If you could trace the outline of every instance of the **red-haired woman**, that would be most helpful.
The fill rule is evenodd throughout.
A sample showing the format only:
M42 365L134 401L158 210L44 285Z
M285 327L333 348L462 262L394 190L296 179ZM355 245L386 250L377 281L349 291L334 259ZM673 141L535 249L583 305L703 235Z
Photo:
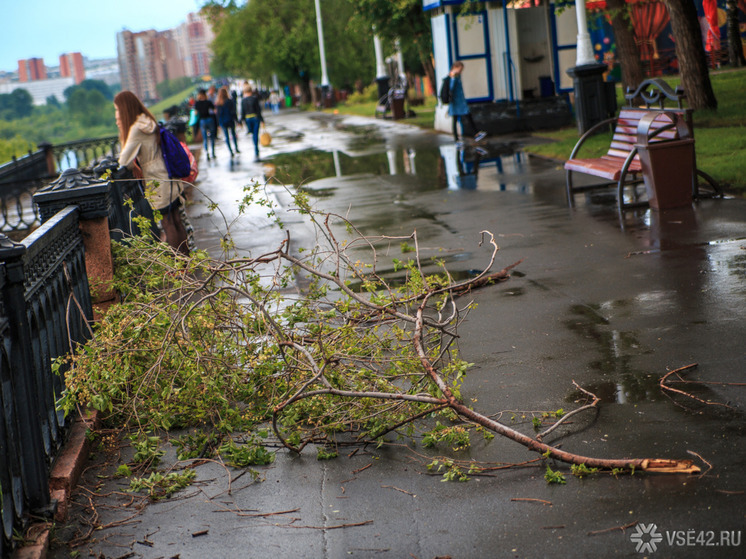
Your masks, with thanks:
M170 246L184 254L189 254L187 234L179 215L180 196L182 189L181 181L169 179L160 147L160 135L157 121L135 94L129 91L121 91L114 99L116 121L120 134L121 151L118 164L131 168L137 174L136 163L147 186L152 190L149 200L153 208L162 215L162 226L166 241Z

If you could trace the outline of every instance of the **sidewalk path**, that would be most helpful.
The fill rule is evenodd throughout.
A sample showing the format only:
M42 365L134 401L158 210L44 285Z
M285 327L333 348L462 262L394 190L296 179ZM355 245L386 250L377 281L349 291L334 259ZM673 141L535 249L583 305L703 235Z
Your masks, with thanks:
M487 250L478 246L482 229L494 232L501 247L496 268L524 259L509 281L473 293L478 306L461 329L461 355L475 364L462 391L475 408L521 423L524 412L574 408L573 380L604 399L598 417L578 417L570 435L552 442L587 456L702 458L714 468L703 476L592 476L581 480L566 473L567 485L547 485L542 462L494 472L465 483L444 483L424 466L430 460L405 442L377 449L367 448L320 463L312 450L295 457L280 451L274 464L261 469L260 481L212 463L197 467L198 483L168 501L151 504L139 511L124 507L131 498L112 493L108 508L98 508L99 522L110 527L94 533L95 540L82 548L79 557L208 558L331 557L452 558L515 557L638 557L635 542L651 538L634 524L663 536L656 544L659 557L742 557L744 545L746 477L744 386L713 384L694 386L700 399L731 403L737 410L698 405L699 415L688 412L662 394L657 381L669 370L698 362L687 378L717 383L746 383L746 200L704 200L691 209L661 213L637 209L619 218L612 203L582 202L572 211L564 203L564 174L552 162L506 154L498 166L480 168L477 190L450 189L437 182L437 153L450 143L448 137L378 120L295 113L267 118L275 141L262 157L314 148L327 152L332 170L335 149L342 168L367 157L370 169L393 161L397 173L367 171L315 180L307 185L318 209L345 214L366 233L406 234L416 229L425 254L443 257L453 273L478 269L489 259ZM217 202L232 222L243 184L262 177L265 168L244 155L232 162L220 144L217 161L204 168L191 213L199 244L217 253L223 228L206 210L206 196ZM232 226L239 250L249 255L275 248L284 236L258 208ZM463 458L500 463L529 461L536 457L513 442L497 439L488 444L477 443ZM741 546L706 547L702 538L687 546L671 535L712 531L720 544L721 531ZM293 213L283 215L296 245L313 242L307 225ZM269 189L285 212L291 202L283 189ZM100 491L123 490L124 480L105 480ZM248 138L242 137L242 153L251 153Z

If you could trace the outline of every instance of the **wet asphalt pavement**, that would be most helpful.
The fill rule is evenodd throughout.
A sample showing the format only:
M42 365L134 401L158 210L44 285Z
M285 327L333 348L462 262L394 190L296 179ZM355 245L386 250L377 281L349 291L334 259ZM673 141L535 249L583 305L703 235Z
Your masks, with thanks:
M578 454L607 457L692 458L706 475L654 475L573 477L564 465L550 464L566 474L566 485L547 485L542 462L492 472L463 483L446 483L424 467L434 453L406 445L364 449L331 461L317 461L313 450L294 457L280 450L273 465L260 468L262 483L213 463L197 467L199 483L167 501L151 504L134 517L112 496L111 509L101 508L99 522L116 524L95 534L95 541L81 548L81 557L207 558L218 557L380 557L405 558L562 557L744 557L746 522L746 416L746 200L703 200L686 209L659 213L645 209L618 214L612 197L578 195L576 209L568 209L564 193L564 173L557 164L515 152L524 138L492 138L484 145L477 177L471 179L471 146L458 179L458 151L450 138L396 122L324 114L284 113L266 118L274 142L255 163L248 137L240 137L241 156L231 159L221 141L217 161L201 162L201 179L189 210L199 245L217 254L227 221L240 252L253 255L276 248L285 236L258 207L239 217L236 206L244 184L272 175L287 184L303 181L317 209L344 214L366 234L403 235L416 230L424 258L442 257L451 272L467 275L488 262L489 250L479 247L480 230L492 231L500 246L495 270L522 259L510 280L473 293L478 306L460 329L462 357L475 364L462 390L476 408L531 432L531 411L575 408L573 381L602 397L600 413L577 416L571 428L546 441ZM511 441L478 442L459 458L506 464L532 460L536 456ZM270 184L267 189L277 204L296 248L314 242L309 226L290 209L291 199L283 188ZM730 404L731 408L663 395L658 383L664 373L696 362L684 378L702 383L675 385L705 400ZM220 220L207 210L208 197L226 214ZM127 484L120 480L107 483L110 490Z

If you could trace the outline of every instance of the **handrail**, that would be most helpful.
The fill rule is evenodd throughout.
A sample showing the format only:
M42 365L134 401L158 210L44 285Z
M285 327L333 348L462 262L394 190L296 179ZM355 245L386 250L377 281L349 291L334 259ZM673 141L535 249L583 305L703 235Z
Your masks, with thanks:
M108 136L101 138L77 140L56 145L40 144L40 149L0 166L0 231L10 232L28 230L40 223L38 214L31 201L31 197L40 187L56 178L63 169L86 167L107 156L115 159L120 148L118 136Z

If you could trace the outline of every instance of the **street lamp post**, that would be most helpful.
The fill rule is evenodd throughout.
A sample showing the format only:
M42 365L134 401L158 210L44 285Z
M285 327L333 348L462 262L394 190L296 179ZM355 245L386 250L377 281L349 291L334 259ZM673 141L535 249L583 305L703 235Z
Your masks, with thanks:
M576 66L582 66L596 63L587 27L586 14L586 5L585 0L575 0L576 8L576 16L578 31L577 38L576 61Z
M381 100L387 95L389 89L390 83L385 60L383 54L381 40L379 35L375 34L374 37L374 46L376 61L376 79L378 90L378 99Z
M322 77L321 78L321 83L322 105L325 103L329 87L329 82L327 72L322 21L320 6L320 0L315 0L316 19L320 56Z
M579 134L582 134L597 123L613 115L616 111L616 105L615 92L612 84L604 82L603 74L607 69L606 64L596 62L587 27L585 0L575 0L578 31L577 35L576 66L568 69L567 74L573 78L575 98L575 110Z

